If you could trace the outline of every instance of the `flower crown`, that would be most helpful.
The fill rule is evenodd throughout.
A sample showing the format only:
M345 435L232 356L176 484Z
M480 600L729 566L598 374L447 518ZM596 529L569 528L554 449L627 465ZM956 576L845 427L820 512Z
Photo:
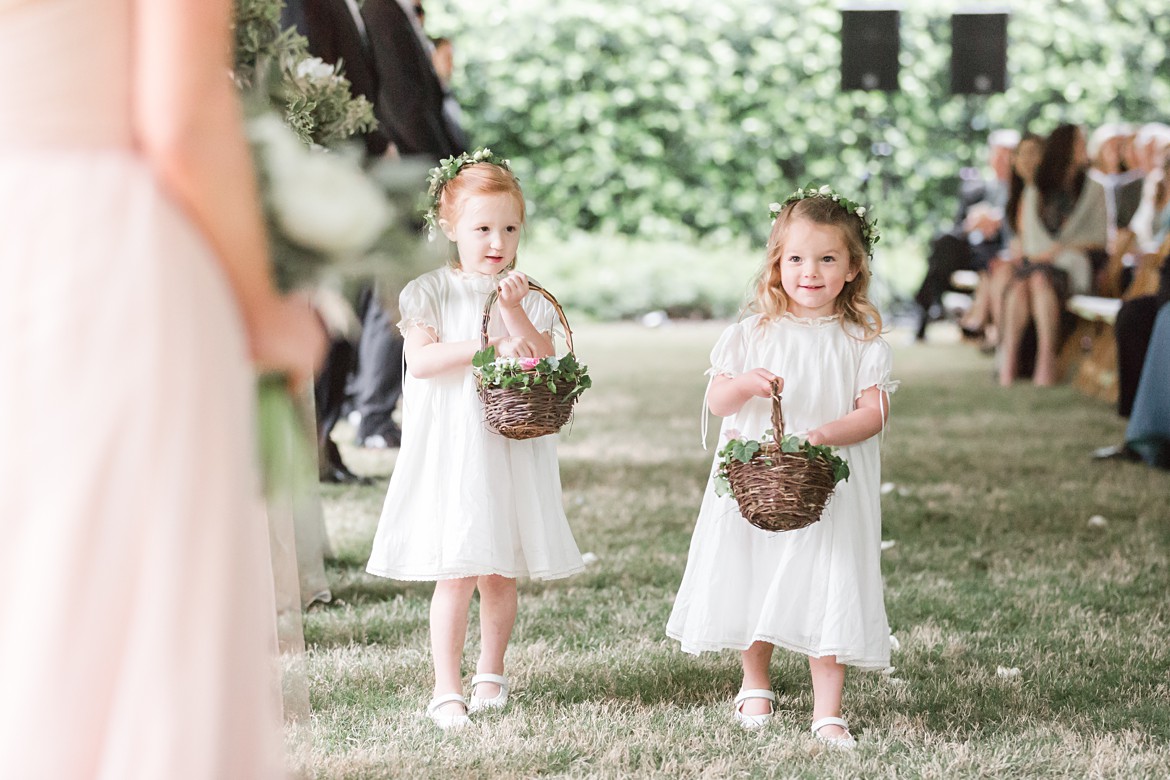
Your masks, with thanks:
M872 258L874 245L880 241L880 235L877 229L877 219L867 218L868 208L840 195L828 185L817 186L812 183L804 187L795 191L782 203L773 202L769 206L770 214L773 222L786 207L798 201L810 198L820 198L829 199L838 204L848 213L857 216L861 222L861 237L868 255Z
M439 166L431 169L428 174L427 210L423 216L428 228L428 239L434 239L438 224L438 209L443 187L457 176L463 167L479 163L492 164L511 172L510 161L494 153L488 148L482 148L471 152L467 152L441 160Z

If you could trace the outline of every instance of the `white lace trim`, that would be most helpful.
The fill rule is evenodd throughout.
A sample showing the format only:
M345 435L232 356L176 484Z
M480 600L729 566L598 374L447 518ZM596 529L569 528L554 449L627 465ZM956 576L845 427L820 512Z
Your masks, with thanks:
M790 312L786 312L781 315L780 319L792 322L799 325L807 327L817 327L840 322L841 318L841 314L834 314L812 318L808 318L800 317Z
M417 327L426 329L430 331L437 337L438 330L436 325L424 319L416 317L404 318L398 322L396 326L404 337L407 335L409 329L413 327Z
M859 399L865 391L872 387L879 389L879 410L882 420L882 427L879 433L879 444L884 442L884 435L888 427L888 415L886 411L885 404L886 396L895 393L901 384L901 380L892 380L887 377L872 384L857 392L854 399L854 403Z
M466 271L459 267L448 265L447 268L454 278L463 283L470 285L476 292L485 293L490 293L498 287L500 281L505 276L506 272L494 275L484 274Z

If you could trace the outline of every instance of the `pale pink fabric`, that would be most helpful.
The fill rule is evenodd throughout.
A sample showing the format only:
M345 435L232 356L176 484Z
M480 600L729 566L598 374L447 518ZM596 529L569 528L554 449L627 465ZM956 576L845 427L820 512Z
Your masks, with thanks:
M131 0L0 0L0 101L5 117L0 126L0 569L6 588L0 603L0 776L15 778L206 779L279 777L280 725L274 686L274 613L266 525L253 464L252 377L238 311L225 279L203 238L160 190L155 177L132 149L129 123Z

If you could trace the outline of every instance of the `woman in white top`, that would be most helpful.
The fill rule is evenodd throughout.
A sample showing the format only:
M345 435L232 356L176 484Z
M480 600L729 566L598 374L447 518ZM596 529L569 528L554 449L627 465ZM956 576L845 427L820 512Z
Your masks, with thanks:
M1089 293L1092 286L1092 268L1088 252L1106 247L1107 219L1105 192L1100 184L1086 175L1087 161L1084 135L1079 127L1065 124L1056 128L1049 136L1033 184L1024 190L1019 221L1020 245L1024 258L1008 291L1005 302L999 378L1001 385L1010 386L1016 377L1020 341L1029 320L1035 323L1038 344L1033 382L1042 386L1054 384L1057 379L1056 357L1061 309L1068 295Z

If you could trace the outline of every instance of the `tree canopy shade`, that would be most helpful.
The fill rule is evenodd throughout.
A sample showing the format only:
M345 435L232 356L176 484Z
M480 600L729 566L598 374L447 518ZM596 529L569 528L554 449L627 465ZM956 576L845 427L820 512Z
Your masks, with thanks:
M926 236L953 212L959 168L982 165L987 129L1002 126L1046 133L1059 122L1154 121L1170 116L1170 17L1143 0L1043 0L1013 3L1008 28L1008 90L1001 95L950 96L950 9L919 0L901 3L900 92L840 92L840 6L825 1L702 0L512 0L487 6L473 0L431 0L427 6L428 32L453 38L459 65L454 84L474 144L489 146L511 158L533 205L533 217L591 230L678 236L681 227L715 238L747 235L759 241L768 229L767 205L810 181L827 182L876 205L883 225L896 235Z

